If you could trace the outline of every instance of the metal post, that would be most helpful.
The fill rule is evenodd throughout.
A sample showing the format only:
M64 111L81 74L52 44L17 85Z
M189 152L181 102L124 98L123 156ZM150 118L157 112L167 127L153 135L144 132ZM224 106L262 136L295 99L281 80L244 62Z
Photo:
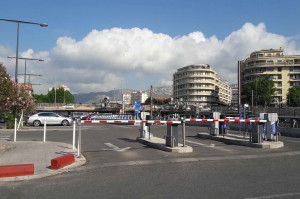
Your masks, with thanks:
M14 142L16 142L16 138L17 128L17 118L15 118L14 132Z
M183 143L183 147L185 147L185 124L186 122L184 118L182 121L182 131Z
M245 133L246 129L246 122L244 122L244 129L243 133L244 131L243 135L244 139L246 136L246 131ZM246 120L246 116L245 111L246 108L244 104L244 120Z
M77 156L80 157L81 157L81 121L82 120L78 119L78 125L79 129L78 138L78 149L77 147L78 152Z
M44 129L43 142L46 142L46 120L45 118L44 125Z
M73 150L75 150L75 146L76 134L76 121L77 120L73 121Z
M18 83L18 55L19 41L19 24L18 22L17 35L17 40L16 55L16 60L15 75L15 81L17 85Z
M26 90L26 86L25 88L26 84L26 66L27 68L26 63L27 60L25 58L25 67L24 80L24 90Z

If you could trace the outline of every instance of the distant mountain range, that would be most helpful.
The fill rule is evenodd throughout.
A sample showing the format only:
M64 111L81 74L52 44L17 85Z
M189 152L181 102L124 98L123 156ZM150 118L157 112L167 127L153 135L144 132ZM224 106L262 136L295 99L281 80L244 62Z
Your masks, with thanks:
M76 103L85 103L83 104L99 103L101 98L102 100L104 97L108 97L112 100L122 100L122 93L129 92L135 92L136 90L123 89L119 89L117 90L113 90L106 92L95 92L87 93L73 94ZM154 87L153 92L154 97L172 97L172 86L168 86L164 87ZM143 92L147 92L150 97L150 89Z

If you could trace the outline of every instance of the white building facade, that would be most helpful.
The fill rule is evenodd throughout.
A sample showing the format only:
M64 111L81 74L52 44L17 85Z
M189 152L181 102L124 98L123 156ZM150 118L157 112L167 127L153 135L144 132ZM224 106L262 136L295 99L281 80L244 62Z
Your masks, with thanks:
M223 81L217 77L217 73L211 69L210 65L204 64L199 64L195 65L191 65L180 68L173 74L173 97L176 99L181 99L187 103L187 105L193 105L199 107L221 104L222 105L230 105L232 97L232 91L230 86L228 82Z

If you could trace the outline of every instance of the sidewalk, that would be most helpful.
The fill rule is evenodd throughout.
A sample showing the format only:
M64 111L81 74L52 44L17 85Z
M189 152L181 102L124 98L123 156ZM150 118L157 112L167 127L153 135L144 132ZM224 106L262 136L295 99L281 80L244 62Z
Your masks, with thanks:
M34 164L34 175L23 176L0 178L0 181L19 181L24 180L35 179L55 175L72 170L74 168L85 164L86 160L81 154L81 158L77 158L77 151L72 149L72 145L64 143L52 142L30 141L19 141L15 142L9 141L0 141L0 166L9 165ZM51 159L56 158L67 154L74 154L75 159L74 163L61 169L57 170L51 170Z

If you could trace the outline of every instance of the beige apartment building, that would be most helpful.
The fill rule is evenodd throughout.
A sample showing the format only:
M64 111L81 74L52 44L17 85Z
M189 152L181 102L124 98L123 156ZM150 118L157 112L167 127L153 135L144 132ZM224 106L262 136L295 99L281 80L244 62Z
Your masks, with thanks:
M267 75L274 81L275 89L276 89L275 96L275 104L287 104L287 96L289 88L300 84L300 55L284 55L284 52L282 48L279 49L274 49L262 50L253 52L247 57L242 61L238 61L238 69L239 94L239 104L241 104L241 100L243 96L241 96L241 92L245 84L260 78L263 76Z
M232 97L232 93L231 88L227 82L223 81L218 77L216 72L211 69L210 65L204 64L199 64L195 65L191 65L180 68L173 74L173 97L176 99L181 99L189 105L193 105L198 107L202 107L219 104L224 105L230 105Z

